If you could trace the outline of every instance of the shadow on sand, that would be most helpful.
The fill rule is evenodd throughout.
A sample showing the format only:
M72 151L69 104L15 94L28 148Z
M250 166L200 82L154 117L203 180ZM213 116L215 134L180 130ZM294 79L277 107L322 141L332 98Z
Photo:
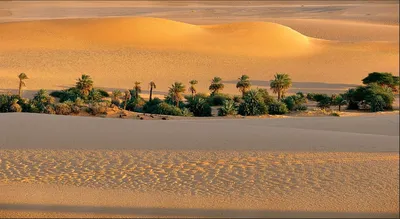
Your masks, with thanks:
M72 213L82 213L101 214L122 215L149 216L163 216L186 217L251 217L266 218L289 217L311 218L314 217L328 217L332 218L345 217L372 218L379 217L394 218L399 216L399 214L391 213L371 213L367 212L363 213L353 212L317 212L295 211L284 211L252 210L214 209L202 209L194 208L190 209L164 208L146 208L124 207L113 207L91 206L58 205L27 204L0 204L0 210L17 211L32 211L49 212Z

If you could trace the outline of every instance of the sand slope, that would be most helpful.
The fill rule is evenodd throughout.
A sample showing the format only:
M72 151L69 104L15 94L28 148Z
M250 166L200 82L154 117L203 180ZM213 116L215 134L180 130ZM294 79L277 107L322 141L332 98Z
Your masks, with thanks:
M134 81L141 81L146 84L153 79L158 83L157 94L163 94L174 81L186 82L192 79L198 79L200 92L206 92L211 78L218 75L226 81L234 81L242 74L247 74L254 80L269 81L276 72L285 72L290 74L295 82L320 82L354 84L359 84L361 79L371 71L388 71L398 75L398 41L373 42L359 41L346 42L323 40L307 37L296 31L280 24L265 22L239 22L217 25L195 25L158 18L94 18L92 19L71 19L6 23L0 24L0 60L2 64L0 68L0 88L5 89L15 89L17 83L16 76L17 72L26 72L30 77L27 89L58 89L71 85L80 74L87 73L93 77L97 86L112 89L126 89L131 87ZM228 84L224 90L228 93L239 93L233 84ZM267 82L260 85L267 86Z
M206 26L199 26L157 18L102 18L100 19L78 19L23 22L2 24L0 29L6 33L0 37L1 41L0 46L3 50L9 50L36 49L40 50L51 49L63 49L80 50L102 48L102 47L116 49L116 48L137 47L144 49L154 48L180 50L196 52L207 52L225 54L260 56L292 56L306 52L309 44L308 38L289 28L278 24L262 22L251 22Z

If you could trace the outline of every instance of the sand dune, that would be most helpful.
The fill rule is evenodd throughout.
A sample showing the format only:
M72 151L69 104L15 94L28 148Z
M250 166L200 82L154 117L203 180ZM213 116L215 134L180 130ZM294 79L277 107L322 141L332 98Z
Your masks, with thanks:
M399 115L383 115L335 118L308 118L240 120L199 120L143 121L28 114L1 114L0 119L0 161L0 216L8 218L12 215L36 217L67 216L134 216L229 217L283 217L316 216L359 217L363 216L398 217L398 198L399 140L398 135Z
M263 56L271 56L275 57L286 56L295 56L311 50L308 38L289 28L278 24L262 22L250 22L226 24L221 25L199 26L157 18L102 18L100 19L78 19L23 22L2 24L0 28L7 34L1 36L0 48L5 51L10 50L35 49L40 50L53 49L60 49L81 50L111 47L113 49L131 47L138 47L142 49L167 49L197 52L208 52L212 54Z
M4 34L0 34L0 60L2 64L0 71L0 87L4 89L15 89L16 79L16 72L26 72L30 77L27 89L59 89L65 86L70 86L81 73L89 73L99 87L125 89L130 88L135 80L145 83L154 79L158 85L158 91L165 92L170 84L176 81L186 82L192 79L199 80L199 92L206 92L210 79L215 76L219 76L228 81L235 80L242 74L247 74L254 80L270 80L276 72L285 72L290 74L295 82L317 82L359 84L361 79L371 71L385 71L398 74L398 41L375 42L357 41L346 42L325 40L308 37L284 25L267 22L238 22L216 25L195 25L163 19L135 17L137 18L111 18L69 19L5 23L0 24L0 29ZM226 86L225 93L238 93L233 84Z

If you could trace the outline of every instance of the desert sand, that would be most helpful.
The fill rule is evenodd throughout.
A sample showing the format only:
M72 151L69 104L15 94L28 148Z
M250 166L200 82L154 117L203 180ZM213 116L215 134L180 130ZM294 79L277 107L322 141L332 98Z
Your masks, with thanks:
M333 117L309 118L222 120L188 120L148 121L26 114L1 114L0 119L0 188L2 195L0 199L0 213L2 217L19 216L23 217L122 216L150 217L154 216L209 217L322 217L398 217L399 115L381 115L337 118Z
M16 89L17 80L16 75L20 72L26 72L30 77L27 95L40 88L51 89L61 89L74 83L75 79L83 73L90 74L95 81L95 85L109 90L116 89L130 89L135 81L142 81L145 89L147 82L154 81L158 84L157 95L162 97L174 81L181 81L185 83L193 79L198 79L200 92L206 92L211 79L215 76L219 76L227 83L224 93L238 94L235 84L238 77L243 74L249 75L255 86L266 87L276 72L289 73L295 83L291 91L339 93L350 87L360 84L362 78L372 71L385 71L399 74L399 52L398 23L394 22L398 17L398 3L389 1L374 4L355 2L338 3L298 2L291 4L275 2L261 2L239 3L229 6L223 3L214 2L204 3L177 2L169 4L161 2L149 3L136 1L132 3L126 2L87 3L71 2L59 2L0 3L10 16L3 12L0 25L0 60L2 64L0 71L0 87L3 91ZM148 90L143 93L146 98Z
M341 117L264 118L240 119L186 119L142 121L138 120L47 115L18 113L0 115L0 217L306 217L399 217L399 115L395 113L375 113ZM69 88L82 73L91 74L96 86L107 90L132 88L135 81L143 82L143 96L147 97L146 83L154 80L157 85L156 96L163 97L173 81L199 80L198 91L205 93L212 77L221 76L225 84L224 93L239 94L235 86L237 78L244 74L250 75L254 87L269 87L269 81L276 72L289 73L294 82L290 91L337 93L358 85L367 74L374 71L386 71L399 75L399 1L233 1L229 3L216 1L1 1L0 6L0 92L16 91L19 72L25 72L29 77L24 95L28 97L41 88L51 90Z

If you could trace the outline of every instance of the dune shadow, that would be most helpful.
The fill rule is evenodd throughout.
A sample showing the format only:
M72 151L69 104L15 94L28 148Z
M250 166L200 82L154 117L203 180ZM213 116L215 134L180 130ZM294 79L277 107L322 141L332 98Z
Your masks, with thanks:
M163 216L186 217L231 217L235 218L242 217L256 217L260 218L295 217L301 218L322 217L332 217L330 218L347 217L370 218L379 217L394 218L399 216L399 214L392 213L350 212L318 212L296 211L280 211L258 210L211 209L189 208L163 208L129 207L116 207L94 206L70 205L56 205L34 204L4 204L0 204L0 210L17 211L32 211L49 212L72 213L82 213L101 214L122 215L149 216Z
M303 92L307 93L311 92L326 93L330 94L333 93L341 93L348 89L349 88L353 88L358 86L360 85L354 84L330 83L316 82L315 82L292 82L292 86L289 90L289 92ZM251 80L252 86L269 87L270 85L270 81L258 80ZM231 84L236 84L238 80L231 80L227 81L224 81L224 83Z

